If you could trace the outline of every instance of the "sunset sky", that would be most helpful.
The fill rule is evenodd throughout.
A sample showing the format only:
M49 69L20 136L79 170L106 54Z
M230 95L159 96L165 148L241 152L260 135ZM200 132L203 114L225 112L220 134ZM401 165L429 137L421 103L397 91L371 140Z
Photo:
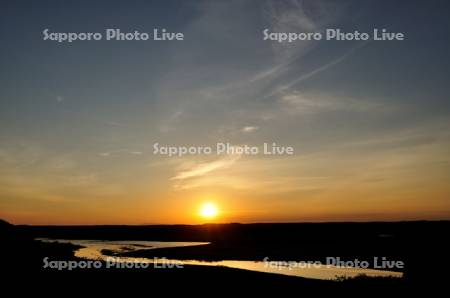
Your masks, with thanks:
M161 224L216 222L351 221L382 220L450 219L450 25L448 1L78 1L7 1L0 3L0 218L19 224ZM294 147L296 154L289 156L197 156L167 157L153 154L153 143L175 146L214 146L218 142L259 146L266 141ZM405 41L302 41L291 43L264 41L262 31L266 28L276 32L321 32L327 28L368 32L379 27L406 34ZM151 32L155 27L184 33L184 41L79 41L71 43L44 41L42 31L47 28L54 32L103 32L107 28L119 28L125 32L134 31ZM201 218L198 210L206 202L213 202L218 209L217 218Z

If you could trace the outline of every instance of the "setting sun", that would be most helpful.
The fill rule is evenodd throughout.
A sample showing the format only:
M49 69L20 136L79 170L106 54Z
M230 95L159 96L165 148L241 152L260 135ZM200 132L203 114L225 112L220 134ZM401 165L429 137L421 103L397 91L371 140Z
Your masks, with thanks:
M217 206L213 203L206 203L202 205L200 211L200 215L204 218L211 219L216 217L218 212Z

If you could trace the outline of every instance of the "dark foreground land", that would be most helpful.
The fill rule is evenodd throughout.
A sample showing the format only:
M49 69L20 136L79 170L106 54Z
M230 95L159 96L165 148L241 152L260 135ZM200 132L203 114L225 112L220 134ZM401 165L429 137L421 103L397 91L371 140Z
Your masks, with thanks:
M450 225L449 221L431 222L362 223L237 224L213 224L193 226L185 225L163 226L14 226L0 221L1 255L5 257L2 268L3 273L10 276L31 277L34 281L41 280L51 286L67 282L103 285L105 280L108 285L134 287L160 287L167 286L170 291L183 289L184 293L201 293L204 287L219 289L223 292L247 290L256 293L269 291L299 291L303 293L340 293L344 295L358 294L362 296L413 292L421 289L431 294L441 287L445 287L448 279L446 272L449 246L446 240ZM341 281L324 281L220 267L186 266L181 269L80 269L71 271L43 268L43 258L48 257L52 260L77 260L72 253L79 247L69 244L44 243L33 239L36 238L116 240L181 241L212 242L206 246L169 248L128 252L128 256L162 257L177 259L218 260L261 260L266 257L272 260L301 261L323 260L327 257L339 257L345 260L371 260L375 257L386 257L391 260L402 260L405 264L404 279L384 278L359 278Z

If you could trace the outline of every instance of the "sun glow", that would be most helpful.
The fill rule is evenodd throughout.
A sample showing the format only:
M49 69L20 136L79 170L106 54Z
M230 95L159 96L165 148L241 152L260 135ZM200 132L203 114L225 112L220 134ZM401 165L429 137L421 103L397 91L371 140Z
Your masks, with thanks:
M218 213L218 211L217 207L214 203L208 202L209 203L205 203L201 206L200 213L201 217L205 218L206 219L212 219L216 217Z

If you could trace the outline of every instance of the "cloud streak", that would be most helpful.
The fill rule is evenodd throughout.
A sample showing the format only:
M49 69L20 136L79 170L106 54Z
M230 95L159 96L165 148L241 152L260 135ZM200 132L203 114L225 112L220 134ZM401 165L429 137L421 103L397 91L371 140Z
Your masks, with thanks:
M225 157L214 161L197 164L188 169L183 170L178 172L174 177L170 178L170 180L181 180L203 176L212 172L232 166L236 161L240 159L241 155L229 155Z
M122 149L120 150L111 151L103 152L102 152L97 155L104 157L109 157L113 155L124 154L137 155L141 155L144 153L141 151L137 151Z

